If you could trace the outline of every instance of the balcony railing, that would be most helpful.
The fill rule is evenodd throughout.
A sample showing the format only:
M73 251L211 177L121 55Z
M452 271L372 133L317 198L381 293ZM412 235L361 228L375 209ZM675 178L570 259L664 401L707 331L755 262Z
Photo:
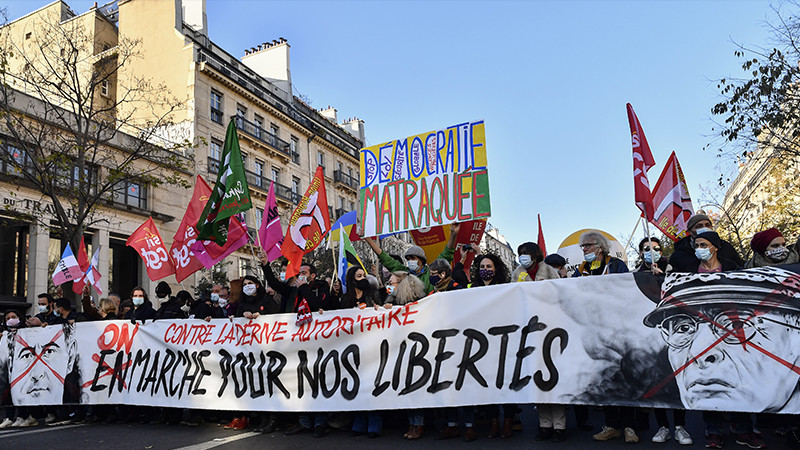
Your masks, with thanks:
M267 192L272 181L272 180L267 177L260 175L246 169L245 171L248 187L258 189ZM279 183L275 182L275 193L277 197L297 205L302 195L294 192L290 188ZM210 174L218 174L220 161L210 157L208 159L208 170Z
M358 180L350 176L350 175L339 170L335 170L334 173L334 181L342 183L352 188L357 190L359 186Z
M254 123L247 120L240 116L233 116L235 120L234 121L237 129L261 142L266 144L275 149L287 157L292 157L291 153L289 149L290 144L258 126Z

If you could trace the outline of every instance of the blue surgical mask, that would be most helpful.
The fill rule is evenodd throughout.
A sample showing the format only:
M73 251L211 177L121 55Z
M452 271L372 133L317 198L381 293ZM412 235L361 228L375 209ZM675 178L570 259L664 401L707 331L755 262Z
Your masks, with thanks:
M699 260L703 261L707 261L711 259L712 254L709 248L696 248L695 251L695 255Z
M133 297L132 299L132 303L136 306L141 306L144 302L144 298L142 297Z
M584 259L585 261L590 263L594 261L597 257L596 253L593 252L593 253L584 254Z
M210 297L211 301L215 303L219 302L219 300L220 298L218 293L211 293Z
M661 254L662 253L653 251L653 252L647 251L649 252L644 252L643 257L644 261L649 264L657 263L660 259L661 258Z
M418 261L414 260L408 260L406 265L410 271L415 272L419 269L419 265Z
M527 269L528 268L532 265L532 259L530 255L520 255L519 258L519 262L522 267Z
M710 228L701 228L696 230L695 231L695 235L699 235L706 232L711 232L714 230Z
M386 291L389 296L393 295L395 291L395 286L393 285L387 285L386 287Z

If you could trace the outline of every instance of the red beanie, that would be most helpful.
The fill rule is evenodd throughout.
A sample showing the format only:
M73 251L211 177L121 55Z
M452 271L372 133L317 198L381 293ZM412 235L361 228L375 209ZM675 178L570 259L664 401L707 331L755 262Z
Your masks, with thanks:
M751 241L751 248L756 252L762 254L764 253L769 245L774 239L779 237L783 237L779 230L775 228L769 228L771 229L764 230L755 234Z

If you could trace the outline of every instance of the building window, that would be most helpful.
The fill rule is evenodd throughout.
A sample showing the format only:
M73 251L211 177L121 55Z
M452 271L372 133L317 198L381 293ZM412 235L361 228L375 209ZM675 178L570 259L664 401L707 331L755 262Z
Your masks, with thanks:
M270 127L270 134L275 137L279 137L279 130L277 126L275 124L271 124Z
M143 209L147 209L146 187L140 183L132 181L120 181L115 187L113 194L113 198L115 202Z
M263 118L257 115L254 115L254 129L255 135L257 138L261 138L262 134L263 126L264 122Z
M243 169L246 170L248 169L247 160L248 158L248 154L243 152L241 152L242 164Z
M25 39L27 40L31 38L33 33L29 32L25 34Z
M109 80L105 79L101 81L100 87L100 91L101 95L105 97L109 97Z
M6 149L8 156L2 162L2 169L4 173L13 174L19 174L27 170L31 163L30 159L24 150L10 145Z
M222 124L223 119L222 98L222 94L215 91L211 91L210 100L210 117L212 121Z
M343 197L339 197L339 209L344 209L345 207L345 199Z
M239 278L249 275L255 275L255 268L253 262L248 258L239 258Z
M256 159L254 163L254 167L256 175L257 175L256 180L256 186L263 187L264 183L263 181L264 173L264 162Z
M324 153L320 152L318 152L317 159L318 166L325 167L324 160Z
M292 161L297 164L300 164L300 156L298 150L298 146L299 140L295 137L291 137L290 142L290 149Z
M279 177L279 170L273 167L271 170L271 180L276 183L278 183Z
M264 209L256 208L256 222L255 226L260 227L263 220L264 213Z
M291 186L293 201L294 203L298 203L300 198L300 179L296 177L292 177L292 186Z
M222 143L218 141L212 139L210 143L209 156L212 159L219 161L221 158L221 153Z
M241 105L242 104L237 104L237 115L236 113L237 128L242 129L247 116L247 108Z

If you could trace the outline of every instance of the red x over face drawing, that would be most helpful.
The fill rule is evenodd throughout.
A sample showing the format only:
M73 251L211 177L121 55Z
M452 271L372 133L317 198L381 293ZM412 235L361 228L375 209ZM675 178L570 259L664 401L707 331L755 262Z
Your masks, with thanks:
M15 404L19 405L30 404L61 404L63 400L64 384L64 379L69 370L69 356L62 327L48 327L39 329L32 329L23 336L19 333L14 337L12 358L10 364L11 394Z

